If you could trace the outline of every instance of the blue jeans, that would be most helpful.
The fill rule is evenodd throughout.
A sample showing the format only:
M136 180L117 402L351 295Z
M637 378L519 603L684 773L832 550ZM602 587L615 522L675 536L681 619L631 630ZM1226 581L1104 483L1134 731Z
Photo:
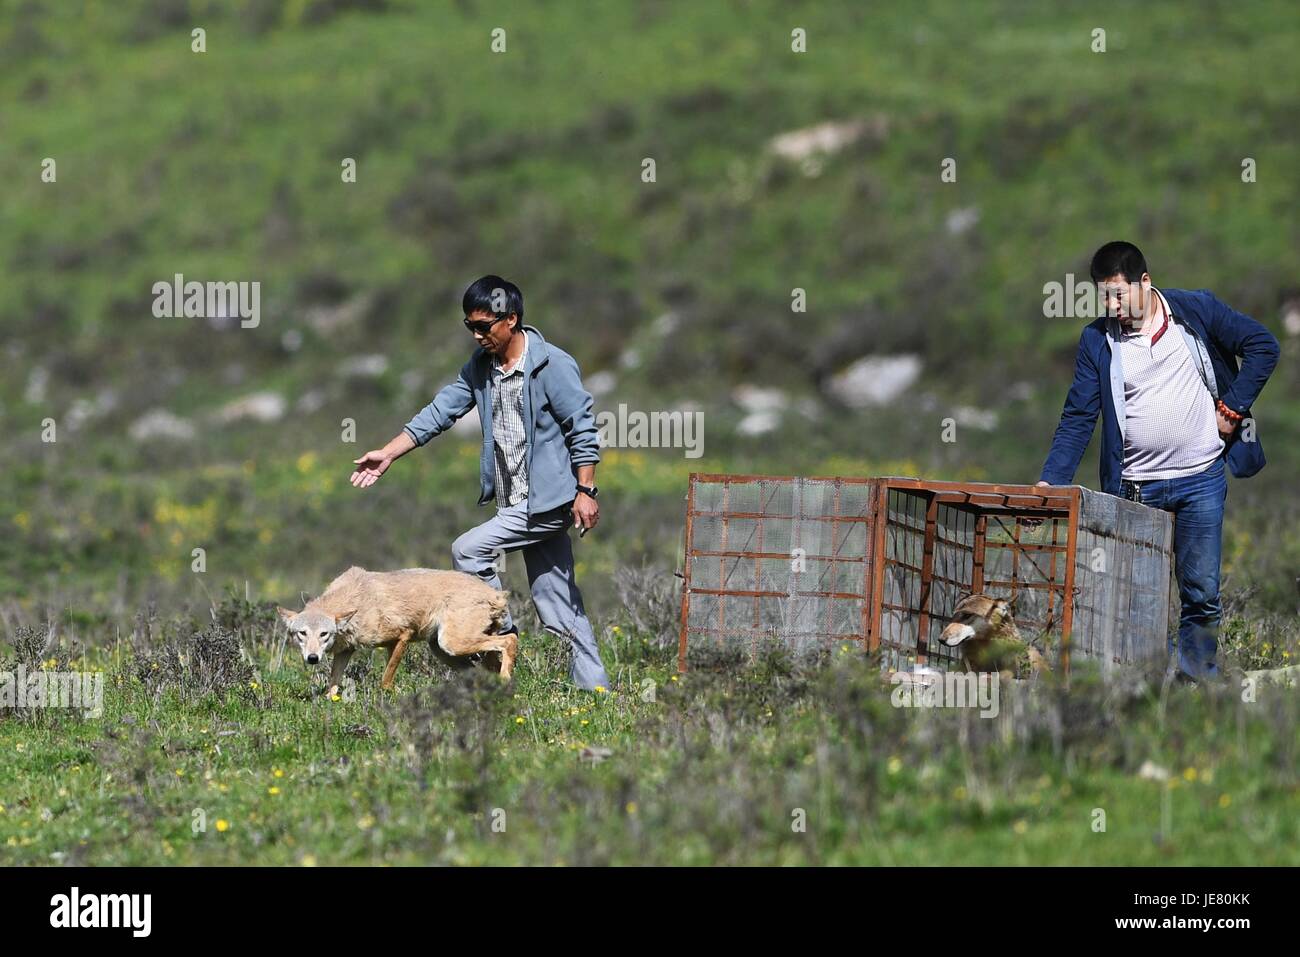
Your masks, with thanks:
M1221 457L1201 472L1188 477L1123 484L1140 486L1140 500L1143 504L1171 512L1174 517L1174 550L1181 605L1181 614L1177 642L1179 670L1193 678L1213 677L1220 673L1216 660L1217 636L1221 613L1219 590L1223 515L1227 491L1225 460ZM1168 648L1172 656L1176 646L1171 635Z
M596 639L575 580L574 558L568 530L574 521L570 510L560 507L530 517L527 512L528 499L515 505L498 509L496 516L459 536L451 546L454 569L478 576L494 588L502 588L495 561L499 553L522 550L532 598L542 625L548 630L569 639L572 647L570 678L581 689L610 688L610 682L600 657ZM507 613L504 630L514 628L513 622Z

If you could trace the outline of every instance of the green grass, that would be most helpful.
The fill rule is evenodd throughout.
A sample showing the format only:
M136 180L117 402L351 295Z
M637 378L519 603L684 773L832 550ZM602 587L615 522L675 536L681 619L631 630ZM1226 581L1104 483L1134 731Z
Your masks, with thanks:
M1295 692L1263 689L1254 703L1243 703L1235 687L1162 689L1160 682L1121 692L1078 672L1068 695L1047 685L1018 719L1004 689L1001 719L890 707L890 687L857 650L840 649L825 661L798 663L778 653L676 676L673 650L648 635L611 627L603 640L613 688L580 693L567 683L564 649L551 637L527 632L516 680L508 689L487 671L441 677L419 648L408 657L393 693L377 688L378 666L361 668L350 701L322 698L323 673L306 674L292 659L277 667L273 644L245 621L255 671L204 694L198 687L197 659L163 679L120 648L77 663L106 669L106 711L97 721L50 711L0 719L0 844L9 863L172 864L596 864L1297 864ZM1147 780L1137 773L1148 760L1171 773L1168 781Z

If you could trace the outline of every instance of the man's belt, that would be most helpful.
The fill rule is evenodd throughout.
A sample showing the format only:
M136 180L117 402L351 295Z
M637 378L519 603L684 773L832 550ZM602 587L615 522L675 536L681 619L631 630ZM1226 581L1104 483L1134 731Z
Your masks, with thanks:
M1144 483L1127 480L1121 480L1120 487L1120 497L1133 501L1142 503L1141 488Z

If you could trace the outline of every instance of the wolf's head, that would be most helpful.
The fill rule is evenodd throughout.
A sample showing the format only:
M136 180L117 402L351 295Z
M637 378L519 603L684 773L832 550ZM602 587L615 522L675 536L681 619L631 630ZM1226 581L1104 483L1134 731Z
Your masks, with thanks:
M321 662L325 654L331 652L338 637L350 632L351 620L356 613L356 609L336 617L319 610L306 610L297 612L278 606L277 611L286 624L291 637L297 641L306 664L315 665Z
M995 599L983 594L975 594L962 599L955 608L952 618L941 634L941 640L950 647L959 645L966 641L990 638L997 636L1010 637L1019 637L1014 621L1011 605L1006 599Z

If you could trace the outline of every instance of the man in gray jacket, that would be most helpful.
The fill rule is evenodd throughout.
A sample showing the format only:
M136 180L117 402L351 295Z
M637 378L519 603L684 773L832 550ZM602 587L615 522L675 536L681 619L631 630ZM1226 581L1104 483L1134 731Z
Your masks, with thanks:
M600 520L594 471L600 456L591 396L582 386L578 365L568 353L546 342L536 328L523 325L523 296L516 285L491 274L473 283L463 296L464 323L479 344L458 375L386 445L357 458L351 484L362 489L374 484L396 458L442 433L472 408L478 408L483 437L480 456L481 506L495 500L497 515L458 537L451 548L454 567L501 588L495 560L503 552L522 550L534 605L544 627L572 641L571 679L582 689L608 688L609 683L576 581L569 526L590 529ZM505 630L518 632L509 620Z

